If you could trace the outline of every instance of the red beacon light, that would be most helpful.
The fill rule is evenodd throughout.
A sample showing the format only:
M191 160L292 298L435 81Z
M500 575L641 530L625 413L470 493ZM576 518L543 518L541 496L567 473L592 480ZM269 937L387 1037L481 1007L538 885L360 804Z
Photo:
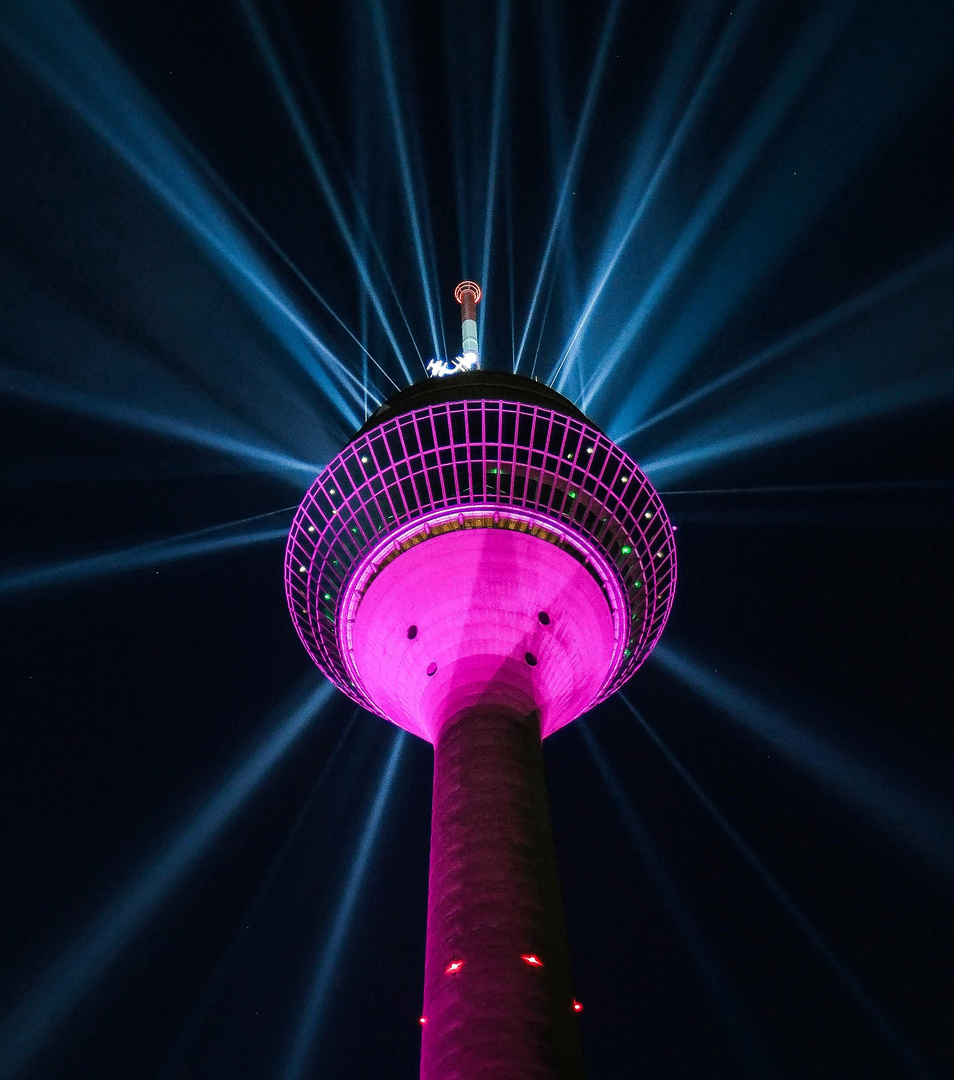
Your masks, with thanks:
M482 295L480 286L474 282L466 280L458 285L455 289L455 298L459 304L463 305L464 301L468 294L471 294L472 300L475 304L480 301Z
M528 966L535 967L542 967L543 963L541 959L534 954L522 954L521 958Z
M574 1013L579 1013L583 1011L583 1005L578 1001L574 999L573 1002L573 1009Z
M455 959L450 962L445 969L445 974L452 975L458 973L464 964L464 960L460 959Z
M419 1024L423 1027L427 1022L427 1018L426 1016L422 1016L420 1017L419 1018Z

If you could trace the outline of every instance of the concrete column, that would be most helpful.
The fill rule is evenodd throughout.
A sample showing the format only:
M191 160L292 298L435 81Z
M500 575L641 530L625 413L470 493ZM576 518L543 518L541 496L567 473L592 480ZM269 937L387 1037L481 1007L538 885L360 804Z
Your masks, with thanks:
M477 704L446 719L436 740L431 841L421 1080L581 1080L583 1073L545 781L538 714L523 715L494 704Z

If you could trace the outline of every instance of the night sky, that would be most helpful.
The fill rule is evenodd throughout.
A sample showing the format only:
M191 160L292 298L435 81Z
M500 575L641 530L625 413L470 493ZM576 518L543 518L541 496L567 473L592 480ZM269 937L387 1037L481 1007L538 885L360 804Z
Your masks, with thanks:
M459 343L458 280L481 281L482 364L551 380L643 465L678 527L679 584L660 648L622 692L546 742L547 767L586 1061L592 1079L940 1077L954 1073L954 661L951 656L954 343L954 6L944 0L636 3L217 0L4 0L0 16L0 1080L414 1078L418 1069L432 753L324 687L290 624L282 585L283 533L309 482L380 402Z

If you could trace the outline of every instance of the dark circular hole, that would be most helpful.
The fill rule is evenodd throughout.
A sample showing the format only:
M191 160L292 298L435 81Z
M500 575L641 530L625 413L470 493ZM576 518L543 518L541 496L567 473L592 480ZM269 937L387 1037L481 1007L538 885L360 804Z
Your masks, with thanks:
M525 656L526 663L531 666L535 666L537 663L537 659L533 653L527 652Z
M407 638L412 640L417 636L418 630L417 625L410 625L407 631Z
M436 662L431 661L433 662L429 663L426 669L426 673L428 676L432 676L436 673L437 667Z
M538 615L539 622L543 625L549 625L551 620L549 614L545 611L540 611Z

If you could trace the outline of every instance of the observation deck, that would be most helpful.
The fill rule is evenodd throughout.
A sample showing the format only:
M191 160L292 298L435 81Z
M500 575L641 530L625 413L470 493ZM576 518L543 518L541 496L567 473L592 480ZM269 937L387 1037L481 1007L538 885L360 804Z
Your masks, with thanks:
M441 538L484 531L526 535L548 544L581 567L605 599L611 623L599 672L543 715L544 736L610 695L641 665L659 637L672 603L676 573L673 531L661 501L638 465L558 392L529 378L490 371L476 371L415 384L387 401L313 483L294 518L287 547L285 577L288 603L297 631L317 666L355 702L432 741L434 735L407 686L402 701L382 700L381 688L356 656L355 624L360 606L381 575L398 559L410 569L409 552L420 547L415 588L427 587L427 564L441 561L443 576L463 573L464 547L456 555ZM437 641L428 653L421 640L428 628L409 610L405 619L391 604L395 641L377 640L381 663L397 669L400 678L426 686L429 665L439 662ZM554 565L535 546L522 562L565 574L565 559ZM526 656L533 656L539 627L526 626ZM552 661L576 660L586 642L578 642ZM414 641L413 660L398 655Z

